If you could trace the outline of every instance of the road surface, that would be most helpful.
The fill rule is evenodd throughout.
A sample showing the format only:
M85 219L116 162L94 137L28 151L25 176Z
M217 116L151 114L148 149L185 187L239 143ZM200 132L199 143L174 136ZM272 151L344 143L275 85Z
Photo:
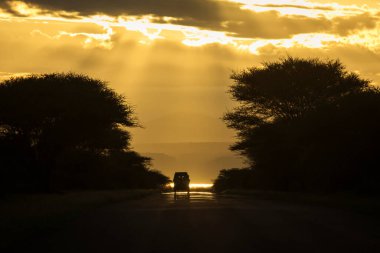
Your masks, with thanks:
M248 253L253 252L350 252L380 252L379 220L345 210L323 207L319 207L254 199L250 197L217 197L211 193L192 193L189 199L185 194L175 199L171 193L151 196L142 200L128 201L97 209L89 214L65 224L62 228L36 237L27 247L29 252L56 252L127 253L204 252L241 252Z

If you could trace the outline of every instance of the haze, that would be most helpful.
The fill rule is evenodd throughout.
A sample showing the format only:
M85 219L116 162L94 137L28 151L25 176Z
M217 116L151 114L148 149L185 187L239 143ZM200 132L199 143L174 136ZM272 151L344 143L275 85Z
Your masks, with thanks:
M171 177L175 170L188 170L193 183L210 183L220 169L243 166L243 160L228 150L228 146L234 142L234 132L228 130L220 119L225 112L232 108L233 102L226 92L230 84L229 75L236 71L287 55L325 58L329 57L340 58L350 70L358 72L361 77L371 79L377 86L380 82L380 5L378 1L368 0L341 0L332 2L325 0L265 0L186 0L138 1L134 0L84 1L59 0L55 1L39 0L23 1L0 1L0 78L37 73L61 72L74 71L108 81L110 86L127 97L129 103L135 105L136 114L144 128L133 130L133 145L136 150L154 158L153 166Z

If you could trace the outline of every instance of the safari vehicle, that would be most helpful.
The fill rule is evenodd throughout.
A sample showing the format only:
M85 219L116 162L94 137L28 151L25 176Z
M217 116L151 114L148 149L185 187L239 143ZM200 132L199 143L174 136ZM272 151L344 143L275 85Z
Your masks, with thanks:
M174 175L174 180L173 178L174 186L174 193L176 196L177 191L186 191L189 196L190 192L190 181L189 176L187 172L176 172Z

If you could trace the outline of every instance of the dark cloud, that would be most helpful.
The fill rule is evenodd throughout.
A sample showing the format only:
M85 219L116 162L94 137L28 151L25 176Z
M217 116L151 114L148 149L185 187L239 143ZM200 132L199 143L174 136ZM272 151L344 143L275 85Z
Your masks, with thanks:
M72 11L76 11L85 15L88 14L102 13L112 15L121 15L125 14L132 15L143 15L150 14L160 16L166 16L182 18L206 19L214 19L217 12L218 4L217 2L210 0L131 0L79 0L81 1L75 0L28 0L24 2L34 4L49 9Z
M112 16L129 15L134 15L138 16L147 15L152 15L156 17L155 21L162 22L167 22L160 18L165 16L180 19L176 24L192 25L202 27L217 27L223 20L222 16L220 15L222 6L220 5L220 1L208 0L100 0L96 1L92 0L53 0L24 0L24 2L38 6L44 9L57 11L62 10L70 12L78 12L82 15L107 14ZM8 1L0 1L0 5L4 8L8 6L4 3ZM12 10L8 7L8 11L12 12Z
M303 16L281 16L277 11L259 12L254 12L249 10L245 10L229 8L228 17L221 28L222 29L229 32L234 36L238 37L255 38L272 38L270 39L288 38L295 34L304 33L322 32L328 30L331 23L325 18L310 18Z
M337 33L340 35L346 35L361 29L374 28L379 18L368 13L363 14L351 17L339 17L331 20L324 17L309 17L298 15L281 15L276 11L256 12L249 10L240 8L241 4L232 2L211 0L106 0L99 1L89 0L83 0L79 1L75 0L26 0L27 3L38 5L45 9L54 10L61 10L78 12L82 15L86 15L102 13L115 16L122 15L135 15L140 16L149 14L154 16L154 22L162 23L167 22L162 17L166 16L178 19L170 21L171 23L189 26L194 26L204 29L227 32L230 36L245 38L259 38L272 39L289 38L294 35L302 33L318 33L322 32L331 33ZM331 7L320 6L312 7L293 5L284 5L259 5L267 7L287 7L307 9L331 10Z

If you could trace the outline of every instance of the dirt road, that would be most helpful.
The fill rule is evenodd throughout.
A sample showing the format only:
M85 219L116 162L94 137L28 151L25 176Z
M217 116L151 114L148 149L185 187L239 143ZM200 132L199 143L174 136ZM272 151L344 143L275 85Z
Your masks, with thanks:
M92 252L113 252L133 253L143 252L156 253L173 252L281 252L380 252L380 234L379 221L373 217L361 215L347 210L254 199L246 197L217 197L210 193L192 193L189 199L186 195L179 195L176 200L171 193L151 196L141 200L124 202L101 208L68 223L64 227L39 235L22 248L31 252Z

